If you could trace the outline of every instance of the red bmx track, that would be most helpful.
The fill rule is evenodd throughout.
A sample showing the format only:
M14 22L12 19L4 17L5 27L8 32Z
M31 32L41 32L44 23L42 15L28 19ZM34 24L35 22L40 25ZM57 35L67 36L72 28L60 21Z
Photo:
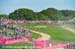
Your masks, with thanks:
M35 46L38 46L42 49L51 49L60 47L64 47L68 45L68 43L60 43L50 46L49 47L46 43L46 40L42 39L43 38L39 38L35 40L34 43ZM11 44L21 42L29 42L31 41L26 38L15 38L17 39L13 38L1 37L0 38L0 43L3 44Z
M26 38L13 38L1 37L0 39L0 43L3 44L11 44L19 42L31 42Z

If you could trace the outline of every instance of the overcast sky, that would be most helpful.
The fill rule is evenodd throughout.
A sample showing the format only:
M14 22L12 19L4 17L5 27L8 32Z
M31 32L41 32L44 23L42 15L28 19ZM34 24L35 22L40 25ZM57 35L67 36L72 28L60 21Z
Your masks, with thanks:
M65 9L66 10L67 9L71 10L75 10L75 6L74 6L75 4L75 0L0 0L0 14L10 14L8 13L12 12L17 9L22 8L28 8L33 10L37 12L38 11L40 11L47 8L55 8L60 10Z

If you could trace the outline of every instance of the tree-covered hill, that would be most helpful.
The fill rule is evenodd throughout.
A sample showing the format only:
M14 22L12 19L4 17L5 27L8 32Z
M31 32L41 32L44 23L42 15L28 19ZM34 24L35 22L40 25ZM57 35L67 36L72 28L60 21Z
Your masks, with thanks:
M39 12L36 12L30 9L25 8L22 8L18 9L10 13L8 14L10 15L0 14L0 17L9 18L9 19L18 20L66 20L71 19L75 17L75 11L73 10L58 10L54 8L48 8L43 10Z

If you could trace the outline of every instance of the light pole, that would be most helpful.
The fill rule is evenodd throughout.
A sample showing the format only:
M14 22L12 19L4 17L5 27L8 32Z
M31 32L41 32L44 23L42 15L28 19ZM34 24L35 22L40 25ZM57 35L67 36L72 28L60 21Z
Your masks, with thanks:
M3 30L2 27L3 29L3 24L2 23L3 19L4 18L0 17L0 34L2 35Z
M36 48L35 45L34 41L35 43L35 39L32 39L32 49L35 48Z

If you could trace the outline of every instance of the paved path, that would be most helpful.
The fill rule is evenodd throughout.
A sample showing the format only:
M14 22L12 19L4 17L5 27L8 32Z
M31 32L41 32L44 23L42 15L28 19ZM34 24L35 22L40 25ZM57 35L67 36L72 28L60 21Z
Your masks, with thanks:
M75 30L71 28L64 25L61 26L61 27L75 34Z
M33 32L41 35L43 37L40 37L46 40L48 40L52 37L51 36L45 33L33 30L30 30Z

